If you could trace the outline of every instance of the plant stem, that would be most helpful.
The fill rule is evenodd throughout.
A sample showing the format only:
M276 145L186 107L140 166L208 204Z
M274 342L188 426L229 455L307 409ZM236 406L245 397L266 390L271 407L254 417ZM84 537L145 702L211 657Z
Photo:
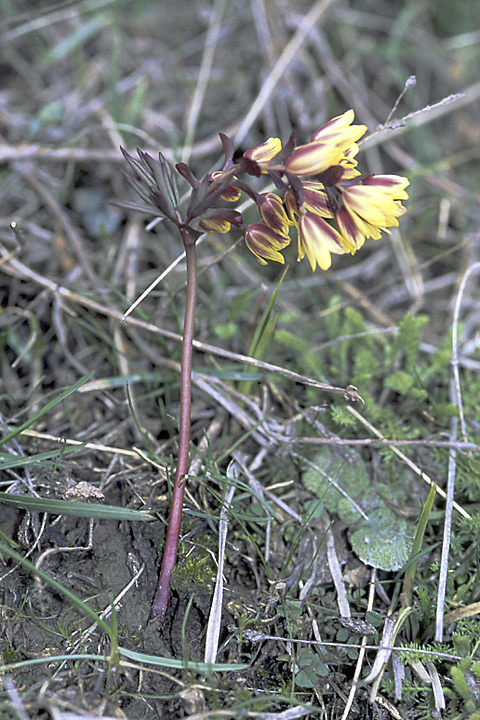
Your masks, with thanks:
M150 619L164 614L168 606L170 595L170 575L176 563L180 532L183 502L185 487L188 476L191 412L191 383L192 349L196 300L197 280L195 239L189 232L187 228L181 228L182 238L184 243L186 255L187 278L186 301L182 350L179 443L177 465L173 489L169 520L160 574L155 596L150 613Z

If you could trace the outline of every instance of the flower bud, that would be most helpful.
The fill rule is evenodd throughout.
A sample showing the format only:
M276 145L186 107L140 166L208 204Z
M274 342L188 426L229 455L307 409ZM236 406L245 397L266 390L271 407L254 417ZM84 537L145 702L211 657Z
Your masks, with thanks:
M290 241L288 237L283 237L277 234L269 227L265 224L261 223L256 223L247 227L245 234L245 241L248 248L257 258L261 264L266 265L268 260L275 261L284 264L285 260L279 251L287 247Z

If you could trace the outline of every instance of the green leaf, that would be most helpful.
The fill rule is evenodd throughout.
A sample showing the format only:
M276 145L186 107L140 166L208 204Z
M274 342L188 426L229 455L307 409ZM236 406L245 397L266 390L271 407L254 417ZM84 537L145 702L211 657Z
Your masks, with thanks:
M431 487L420 516L413 541L409 560L413 557L421 552L423 540L428 522L436 495L437 485L435 482ZM416 561L406 569L405 574L403 590L404 596L408 605L412 605L412 598L413 586L417 565Z
M92 38L109 25L112 21L111 16L105 13L95 15L95 16L77 26L75 30L66 35L60 34L61 40L48 51L45 59L47 64L51 64L58 63L66 59L70 55L83 46Z
M316 467L309 467L302 477L303 484L318 496L328 510L337 514L346 526L353 531L349 537L354 551L365 564L386 570L398 570L406 564L411 551L415 530L412 523L396 514L391 508L404 503L405 485L398 480L394 488L394 483L373 485L366 466L359 452L351 449L344 456L325 445L314 457L313 461Z
M263 314L255 330L250 346L248 356L258 359L263 359L272 341L275 330L278 312L275 309L275 303L282 284L288 270L288 266L282 274ZM240 385L239 390L242 395L248 396L253 381L243 381Z
M407 394L413 386L414 380L412 375L408 373L403 371L397 370L385 379L385 386L401 394Z
M404 351L406 358L405 364L408 371L413 371L414 365L417 359L421 341L422 329L429 320L427 316L415 316L407 314L401 322L396 336L394 342L394 349L395 355Z
M399 517L383 503L381 507L369 514L369 522L363 521L350 537L352 548L361 561L376 568L389 571L400 569L408 560L413 542L413 527L406 519Z
M289 330L280 328L275 334L275 338L278 343L289 348L289 349L298 353L307 351L311 346L310 342L298 336Z
M344 497L331 481L330 477L346 491L353 498L365 492L370 484L370 479L360 454L354 451L349 452L348 457L338 454L328 446L323 446L313 457L312 462L302 476L302 481L306 488L315 493L322 501L327 509L332 512L339 512L340 502ZM351 504L346 498L346 502L350 508ZM360 517L357 512L356 518Z

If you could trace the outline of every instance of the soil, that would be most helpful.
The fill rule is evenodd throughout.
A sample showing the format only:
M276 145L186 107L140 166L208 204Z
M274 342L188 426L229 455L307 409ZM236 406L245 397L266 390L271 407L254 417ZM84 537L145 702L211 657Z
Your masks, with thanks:
M82 599L99 614L108 611L107 622L112 623L111 602L128 587L120 602L115 603L119 645L133 651L166 658L187 658L191 661L203 661L206 628L211 604L212 589L186 580L180 564L166 617L148 622L150 605L155 589L159 545L163 542L164 526L161 522L131 523L49 515L44 517L2 505L2 530L21 544L26 554L43 570ZM24 691L24 707L46 719L50 700L70 710L137 719L161 717L167 720L202 711L205 705L204 695L190 674L160 667L138 670L140 664L123 660L116 666L93 659L79 663L71 660L29 666L16 674L17 689ZM109 638L71 605L67 598L5 558L3 562L0 595L3 619L0 637L0 655L9 663L68 654L109 655ZM232 639L238 630L238 617L258 615L259 609L268 606L268 594L254 591L243 585L230 584L225 593L223 640L230 639L217 662L242 662L251 658L249 652L242 657L238 643ZM257 661L250 671L219 676L216 681L223 694L238 693L248 683L267 688L273 679L277 684L279 665L271 655L273 643L267 643L256 654ZM125 493L121 478L117 478L114 488L104 499L108 504L119 505ZM32 547L35 536L40 539L32 555L28 555L28 545ZM131 580L141 566L144 570L134 584ZM199 535L203 528L197 523L194 534Z

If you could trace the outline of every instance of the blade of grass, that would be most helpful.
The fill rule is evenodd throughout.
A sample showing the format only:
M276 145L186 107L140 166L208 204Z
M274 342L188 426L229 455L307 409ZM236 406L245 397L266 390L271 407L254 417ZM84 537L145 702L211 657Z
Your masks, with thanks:
M282 274L263 314L255 330L249 349L248 355L253 358L261 360L265 355L270 344L275 330L276 324L277 314L274 310L274 306L279 292L289 267L287 267ZM244 397L249 394L252 384L252 380L243 380L239 386L239 390ZM248 368L244 368L245 373Z
M15 662L8 664L0 665L0 673L7 672L14 670L47 663L60 662L75 660L109 661L111 659L107 656L85 653L84 654L77 653L61 655L49 656ZM125 648L119 647L118 650L120 656L134 661L157 666L166 667L182 670L185 669L183 661L159 656L148 655L129 650ZM208 672L228 672L244 670L248 668L248 664L209 663L197 662L189 661L188 666L189 670L201 673Z
M185 664L183 660L179 660L172 658L167 658L144 654L129 650L120 646L118 649L121 656L137 662L141 662L166 667L181 669L185 669ZM194 662L189 660L187 668L191 671L200 672L220 672L245 670L249 665L241 664L233 664Z
M78 517L89 518L131 521L148 521L154 518L144 511L94 503L45 498L18 496L0 492L0 501L11 506L31 511L46 512L53 514Z
M421 552L424 535L435 497L437 489L436 481L431 487L421 513L417 527L411 551L409 560L417 555ZM402 601L403 607L411 606L412 600L413 585L417 566L417 559L409 565L405 572L403 584Z
M206 663L211 663L215 661L218 649L218 643L220 635L223 600L223 583L225 552L228 524L228 510L231 504L235 490L235 484L226 487L220 515L218 534L218 563L214 594L212 600L210 612L207 627L204 658ZM232 464L227 470L227 477L233 478L237 473L237 469L236 464Z
M31 456L20 456L7 453L0 453L0 469L4 470L8 468L22 467L44 462L49 460L58 458L67 454L78 450L84 447L85 443L79 443L79 445L67 448L63 445L58 449L48 451Z

